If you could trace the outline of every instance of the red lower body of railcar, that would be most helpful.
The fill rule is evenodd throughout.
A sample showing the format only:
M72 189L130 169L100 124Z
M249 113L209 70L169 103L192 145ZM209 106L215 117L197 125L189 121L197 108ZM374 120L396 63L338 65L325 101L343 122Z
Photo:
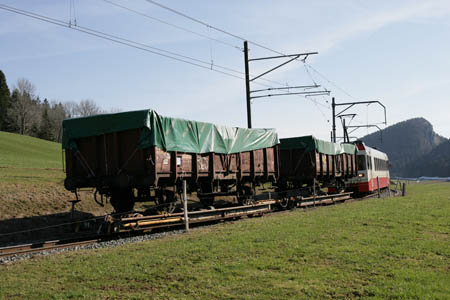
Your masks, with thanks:
M372 192L377 190L378 188L378 183L377 178L372 178L371 180L363 182L359 182L354 185L356 190L361 193ZM380 190L381 189L388 187L390 182L390 178L388 177L379 177Z

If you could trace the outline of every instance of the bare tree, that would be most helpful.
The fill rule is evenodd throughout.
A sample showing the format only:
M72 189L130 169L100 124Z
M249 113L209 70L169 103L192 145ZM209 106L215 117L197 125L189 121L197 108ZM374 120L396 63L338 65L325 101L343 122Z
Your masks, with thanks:
M21 77L18 81L16 86L13 91L12 98L12 106L10 112L14 119L16 119L20 134L24 134L28 132L32 124L35 120L34 119L38 113L38 107L37 103L34 98L35 90L35 86L31 82Z
M71 101L65 102L63 105L66 118L84 117L103 113L102 109L92 100L88 99L84 100L82 100L78 103Z
M65 115L65 118L71 118L78 117L77 112L78 114L78 105L76 102L72 101L66 101L68 102L64 102L63 107Z
M116 107L112 107L104 111L104 113L119 113L123 111L122 109Z
M102 111L100 107L92 100L88 99L84 100L81 100L79 104L78 105L77 114L79 117L83 117L95 115L102 113Z

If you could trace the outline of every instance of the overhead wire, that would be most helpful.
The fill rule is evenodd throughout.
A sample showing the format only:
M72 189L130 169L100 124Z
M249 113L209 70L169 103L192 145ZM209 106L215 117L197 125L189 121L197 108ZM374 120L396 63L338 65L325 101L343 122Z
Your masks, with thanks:
M245 41L256 46L274 53L285 56L286 54L282 52L273 49L251 40L245 38L222 29L211 25L205 22L179 11L153 0L144 0L147 2L169 11L192 21L208 27L215 30L235 38ZM307 64L312 70L318 74L324 79L350 97L356 100L356 99L343 89L341 88L311 66ZM306 63L303 59L297 58L297 61L306 64Z
M107 40L145 51L171 59L209 70L239 79L244 80L244 77L233 74L213 68L213 69L210 68L211 62L201 60L184 55L179 54L174 52L165 50L145 44L116 36L86 27L78 25L73 25L62 20L50 17L20 9L3 4L0 4L0 9L6 10L18 14L56 25L85 33L94 36ZM244 75L243 72L230 68L215 64L214 66L237 74ZM272 86L258 82L254 83L266 87L272 87Z
M221 71L215 68L211 68L211 63L184 55L145 44L127 39L83 26L73 24L73 26L69 20L69 22L35 13L3 4L0 4L0 9L32 18L49 23L84 33L93 36L131 47L157 55L188 64L205 69L209 70L242 80L246 79L242 77L228 72L236 73L244 76L243 72L216 64L213 66L230 72ZM285 86L283 83L278 82L261 78L263 80ZM273 87L273 86L259 82L254 83L265 87ZM309 100L317 104L317 102L307 97L298 95L299 96Z
M356 101L358 101L358 99L357 98L353 96L345 90L344 89L340 87L329 79L324 75L317 70L309 64L305 62L305 65L329 83L351 98Z
M72 25L72 20L74 25L78 24L77 23L75 7L75 0L70 0L69 4L70 6L70 15L69 24Z
M101 0L103 1L117 7L128 11L142 16L144 17L152 20L172 27L185 32L196 35L200 37L205 38L211 41L214 41L241 51L242 51L242 48L238 46L232 44L212 37L192 30L186 28L169 22L163 20L141 12L123 5L115 3L115 2L108 0Z
M252 44L261 48L272 52L281 55L287 55L285 54L258 43L250 40L217 27L209 24L196 18L190 16L186 14L174 9L155 1L151 0L144 0L152 4L160 7L171 12L197 23L215 30L222 33L243 41L247 41Z
M109 0L101 0L107 3L128 11L144 17L178 29L210 40L216 42L226 45L239 50L239 51L243 51L243 49L237 46L212 37L211 36L196 32L186 28L160 19L141 12L126 6L113 2ZM279 85L285 85L278 81L266 79L267 78L260 78L259 80ZM228 70L238 74L245 75L244 72L228 68ZM224 67L210 62L209 64L215 66L226 69ZM207 26L208 32L214 27ZM210 43L210 52L212 52L212 46ZM213 53L210 53L211 58ZM253 76L250 74L251 78Z
M319 85L310 73L305 64L304 65L305 71L308 76L312 82L316 85ZM315 104L317 108L320 112L327 122L329 122L329 120L321 110L319 109L317 100L314 98L314 104ZM324 105L322 105L326 108L330 110L332 109L328 106ZM322 94L322 99L327 103L329 102L325 100L323 95ZM315 97L316 96L309 96L311 97Z
M248 39L220 28L207 23L194 17L188 15L184 13L153 0L144 0L147 2L169 11L180 16L202 25L215 30L222 33L243 41L247 41L249 43L261 48L277 54L285 56L286 54L280 51L278 51L254 41ZM296 60L300 62L305 64L304 60L297 58ZM341 90L344 90L333 83L331 84ZM324 75L320 75L325 79L331 83L331 81L327 79ZM314 71L319 72L315 70L315 68Z
M247 42L261 48L280 55L286 55L285 53L273 49L238 35L212 25L172 8L153 0L144 0L147 2L169 11L199 24L203 25L230 36ZM298 58L297 61L304 64L312 70L329 83L351 98L357 101L358 99L336 84L303 60Z
M52 24L78 31L94 36L107 40L128 46L145 51L171 59L209 70L210 62L205 61L194 58L148 45L130 40L96 30L90 28L77 25L70 25L70 23L57 19L34 13L2 4L0 4L0 9L6 10L14 13L19 14ZM211 69L213 71L240 79L244 79L244 78L230 73L215 69ZM228 71L242 74L242 72L218 65L214 65L217 67Z
M212 65L211 61L206 61L202 60L159 48L146 44L134 41L89 28L87 27L78 25L69 21L69 23L59 19L49 17L13 7L2 4L0 4L0 8L27 16L57 25L92 35L115 42L130 46L142 50L169 58L203 68L244 80L244 77L237 76L229 73L230 72L241 75L245 75L244 72L231 68L220 65L215 63ZM258 80L280 85L285 85L282 83L277 81L261 78ZM271 86L257 82L254 83L266 87L271 87ZM212 68L212 66L227 71L227 72L222 71ZM152 49L153 51L146 49L142 49L142 47ZM174 57L173 56L181 57L182 59ZM107 2L109 0L102 0ZM154 51L164 52L160 53Z

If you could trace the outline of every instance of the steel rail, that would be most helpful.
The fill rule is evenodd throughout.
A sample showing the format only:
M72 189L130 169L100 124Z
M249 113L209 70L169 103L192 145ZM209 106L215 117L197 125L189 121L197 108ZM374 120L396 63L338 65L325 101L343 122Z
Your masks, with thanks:
M102 238L98 236L96 237L90 237L89 239L83 240L73 241L73 239L69 240L61 240L49 241L11 246L0 248L0 257L4 257L17 255L28 254L50 250L69 248L78 246L82 246L91 244L96 243L102 240Z
M37 253L50 250L70 248L92 244L114 239L119 238L121 233L133 233L137 234L150 232L154 229L169 228L177 226L182 226L184 222L183 212L180 213L122 218L113 218L108 225L117 226L115 231L112 233L84 237L72 238L64 240L56 240L39 242L17 245L0 248L0 258L17 255ZM278 197L283 193L294 205L288 207L291 208L305 208L313 206L328 204L334 204L342 202L362 200L378 196L375 194L355 199L351 197L352 193L343 193L327 195L321 195L304 197L297 194L293 191L287 191L281 193L273 192L264 193L257 196L259 200L257 203L251 205L222 208L207 210L193 211L188 213L189 223L194 224L199 224L231 219L237 219L246 216L261 216L265 214L271 214L277 212L273 208L281 202L272 199Z

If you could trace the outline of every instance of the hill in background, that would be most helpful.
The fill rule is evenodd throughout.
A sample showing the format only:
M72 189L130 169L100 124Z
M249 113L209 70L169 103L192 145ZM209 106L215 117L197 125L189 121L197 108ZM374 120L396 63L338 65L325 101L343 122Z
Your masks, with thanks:
M413 177L427 176L434 177L450 177L450 140L445 141L447 142L442 143L436 147L430 152L421 157L416 161L411 163L404 168L403 173L408 174L408 176Z
M396 176L410 177L423 176L450 176L450 171L449 166L450 162L450 147L449 140L441 136L434 132L432 124L424 118L413 118L390 126L380 132L373 133L362 138L365 143L387 153L391 164L391 175Z

